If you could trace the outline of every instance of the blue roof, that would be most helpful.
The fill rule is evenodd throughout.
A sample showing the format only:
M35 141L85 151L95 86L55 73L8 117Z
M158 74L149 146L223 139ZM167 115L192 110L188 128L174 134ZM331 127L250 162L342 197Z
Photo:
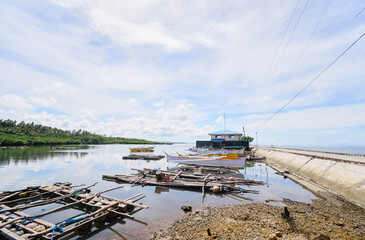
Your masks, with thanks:
M229 130L219 130L221 131L218 131L214 132L208 134L210 135L242 135L242 133L237 132Z

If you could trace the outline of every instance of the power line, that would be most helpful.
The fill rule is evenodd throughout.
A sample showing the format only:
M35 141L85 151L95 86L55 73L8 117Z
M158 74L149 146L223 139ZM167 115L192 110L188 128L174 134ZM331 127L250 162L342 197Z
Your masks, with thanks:
M365 7L355 16L356 17L362 13L365 9Z
M266 83L267 78L272 67L282 43L288 29L293 18L294 14L295 13L299 3L299 0L298 0L294 8L291 16L288 23L282 36L279 44L277 48L273 58L267 72L266 73L263 83L264 86Z
M323 70L310 82L300 91L291 99L282 107L270 117L264 122L258 127L260 128L269 121L276 115L279 113L288 105L298 96L307 88L316 80L326 71L339 59L350 49L365 35L365 33L364 33L355 41L344 51L334 60Z
M267 82L269 82L271 79L274 73L275 73L278 66L281 61L282 58L289 43L302 17L305 11L308 4L309 0L307 0L307 1L304 7L301 12L299 17L293 29L289 38L286 43L284 48L283 51L282 51L278 61L277 61L275 66L272 72L271 73L269 78ZM266 88L266 84L265 83L264 88L263 92Z
M299 56L296 61L289 75L288 80L290 80L296 68L302 57L310 42L320 23L328 8L331 2L331 0L329 0L316 25L310 36L307 41ZM284 88L285 90L285 85Z

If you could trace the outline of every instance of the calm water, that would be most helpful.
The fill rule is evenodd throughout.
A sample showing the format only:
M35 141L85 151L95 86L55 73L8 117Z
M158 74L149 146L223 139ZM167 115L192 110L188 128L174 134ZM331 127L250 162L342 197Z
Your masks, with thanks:
M131 168L157 168L166 169L175 167L175 163L168 163L165 158L158 161L130 160L123 160L122 156L129 155L129 148L137 146L129 145L88 145L84 146L73 146L65 150L52 150L48 147L17 148L0 149L0 191L20 189L30 185L49 185L55 182L70 182L74 185L84 184L89 185L98 182L92 189L93 193L122 185L114 182L102 180L102 175L126 174L135 173ZM134 214L135 218L142 222L138 222L126 219L113 222L100 229L92 228L92 234L88 235L87 239L148 239L155 231L166 228L173 222L185 215L180 208L183 205L191 205L195 211L208 206L215 206L255 202L263 202L267 199L279 199L286 198L297 201L308 202L316 197L310 192L288 179L284 179L269 167L262 163L255 163L240 171L246 178L265 181L265 186L247 187L242 188L258 190L260 194L232 194L218 195L208 194L202 200L202 193L188 190L171 189L151 186L137 186L132 187L128 184L123 184L124 188L109 192L104 195L125 199L139 193L143 193L146 197L139 202L149 206L149 209L142 210ZM155 155L163 155L163 151L172 154L185 152L194 145L177 144L156 146ZM69 209L41 218L54 223L83 213L79 210L73 209ZM59 205L55 204L28 209L23 212L35 215ZM72 239L79 239L82 237L76 236Z

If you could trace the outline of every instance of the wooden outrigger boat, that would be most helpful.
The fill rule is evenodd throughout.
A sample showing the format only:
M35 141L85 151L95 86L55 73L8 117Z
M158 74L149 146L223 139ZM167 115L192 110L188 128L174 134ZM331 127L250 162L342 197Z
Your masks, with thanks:
M109 180L128 183L132 184L132 186L137 184L169 187L201 189L202 191L223 192L232 191L257 193L257 191L243 189L235 185L237 184L242 185L262 185L263 181L257 181L246 179L241 175L236 173L231 173L229 169L223 168L204 168L210 173L197 175L190 172L186 168L183 167L181 171L169 171L161 170L157 171L154 169L146 169L141 170L137 169L132 169L138 171L138 174L126 175L103 175L103 180Z
M123 200L106 196L103 193L121 188L122 186L114 188L98 193L91 193L89 189L92 185L88 187L80 188L72 187L70 183L55 183L54 185L43 187L31 187L22 190L10 192L4 192L0 194L0 238L20 240L29 239L44 239L49 240L70 237L71 234L76 234L89 233L93 226L98 227L102 227L107 219L127 218L134 219L132 215L134 212L148 207L144 205L135 203L146 196L138 194L127 199ZM84 214L71 218L62 220L55 224L42 219L44 216L70 208L76 208L85 210ZM38 206L59 202L61 201L65 205L34 215L25 214L22 210ZM34 200L27 204L30 200Z
M130 148L130 151L133 152L152 152L154 151L154 147L140 147L138 148Z
M243 168L245 164L246 158L247 157L232 159L222 156L187 156L189 155L181 156L172 156L168 154L165 151L166 157L168 162L174 162L184 164L196 165L201 166L222 167L228 167ZM237 155L238 157L238 153L236 153Z

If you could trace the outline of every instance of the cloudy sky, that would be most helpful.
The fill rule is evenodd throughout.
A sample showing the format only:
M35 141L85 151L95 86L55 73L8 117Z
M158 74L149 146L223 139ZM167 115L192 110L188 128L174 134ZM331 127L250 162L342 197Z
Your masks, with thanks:
M344 145L348 146L365 145L365 37L357 42L350 50L284 109L267 123L262 124L302 89L365 32L365 1L321 0L212 1L194 0L174 1L70 0L2 0L0 6L0 118L37 123L64 129L82 129L101 134L159 140L193 142L197 139L207 139L209 132L224 129L224 112L227 129L242 132L242 125L253 138L257 131L259 144L272 145Z

